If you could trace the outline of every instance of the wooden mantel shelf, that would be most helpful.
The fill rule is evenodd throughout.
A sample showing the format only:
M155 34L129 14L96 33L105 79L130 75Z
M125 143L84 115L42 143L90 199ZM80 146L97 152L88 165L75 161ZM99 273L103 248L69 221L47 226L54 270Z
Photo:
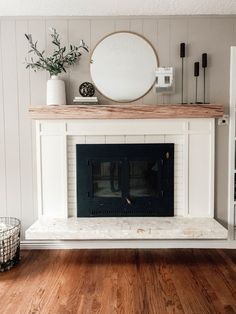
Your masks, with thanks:
M75 105L53 106L40 106L30 107L29 110L30 117L37 120L44 119L44 120L51 119L159 119L192 118L215 118L223 116L224 112L223 105L217 104L192 104L182 105L178 104L166 105L148 105L126 104L119 104L115 105Z

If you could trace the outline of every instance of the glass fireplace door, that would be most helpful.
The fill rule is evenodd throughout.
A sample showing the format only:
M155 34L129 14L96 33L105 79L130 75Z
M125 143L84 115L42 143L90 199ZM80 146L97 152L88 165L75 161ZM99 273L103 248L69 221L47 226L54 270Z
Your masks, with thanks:
M161 168L159 160L150 161L152 160L129 160L129 170L128 174L129 188L128 194L133 198L142 197L160 197L161 189Z
M174 206L174 144L87 144L79 144L77 150L77 202L78 216L85 217L151 216L173 216Z
M100 198L122 198L122 161L120 160L107 161L101 160L91 160L91 176L92 184L91 188L93 197Z

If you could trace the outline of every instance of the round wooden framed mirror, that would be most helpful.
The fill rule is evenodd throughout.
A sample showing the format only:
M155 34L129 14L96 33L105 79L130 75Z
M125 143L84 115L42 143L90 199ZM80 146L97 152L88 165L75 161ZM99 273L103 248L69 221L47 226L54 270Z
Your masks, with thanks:
M138 34L130 32L115 32L105 37L97 44L92 53L90 65L90 70L92 79L98 91L107 98L119 102L131 102L142 97L150 91L155 82L155 71L158 66L158 59L156 51L148 40Z

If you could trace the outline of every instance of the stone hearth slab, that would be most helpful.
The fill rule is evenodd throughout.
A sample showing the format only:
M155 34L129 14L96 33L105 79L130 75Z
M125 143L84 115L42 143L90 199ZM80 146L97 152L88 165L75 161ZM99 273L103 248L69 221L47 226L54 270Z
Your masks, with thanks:
M42 218L38 220L27 230L25 235L27 240L121 240L148 239L150 240L167 239L227 239L228 231L213 218L201 218L179 217L137 217L139 218L129 217L125 218L72 218L64 219Z

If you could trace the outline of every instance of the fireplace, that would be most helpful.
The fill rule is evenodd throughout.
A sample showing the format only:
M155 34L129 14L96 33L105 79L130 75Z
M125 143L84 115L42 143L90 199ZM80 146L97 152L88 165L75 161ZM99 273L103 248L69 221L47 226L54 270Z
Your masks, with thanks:
M76 144L76 171L77 193L77 217L120 217L134 216L138 217L147 216L174 216L174 144Z

